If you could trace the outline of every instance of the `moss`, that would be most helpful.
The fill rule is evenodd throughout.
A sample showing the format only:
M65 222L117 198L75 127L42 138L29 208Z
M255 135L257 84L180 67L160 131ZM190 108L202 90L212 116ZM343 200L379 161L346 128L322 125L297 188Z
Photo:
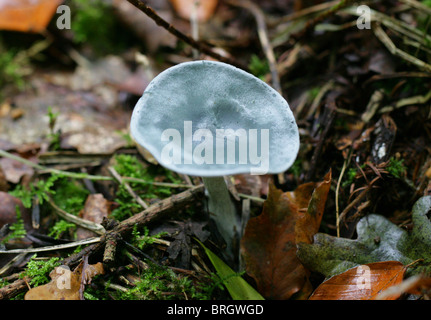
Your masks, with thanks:
M63 234L69 230L74 228L77 226L73 223L68 222L65 220L58 220L50 229L50 233L49 231L48 236L54 237L55 239L59 239L62 235Z
M145 246L153 244L156 240L161 238L162 237L168 234L165 232L161 232L152 236L149 235L149 230L145 225L143 228L143 234L138 230L138 226L136 224L133 228L132 233L132 244L136 246L138 248L142 250Z
M253 54L250 61L249 65L249 69L251 73L262 80L264 80L265 75L269 72L269 66L266 60L264 59L260 59L257 55Z
M128 42L133 43L131 33L123 29L122 25L116 17L113 8L108 2L101 0L75 0L71 2L72 10L72 27L74 34L74 41L79 44L89 44L96 54L117 53L128 47Z
M113 295L120 300L182 300L186 299L203 300L211 299L211 296L207 294L211 291L212 285L205 285L203 286L195 283L187 277L182 275L178 275L170 269L154 265L152 265L149 269L144 271L140 276L140 279L133 285L135 286L126 292L122 292L116 291Z
M76 215L78 215L84 204L90 192L82 186L78 181L72 179L64 178L65 177L57 179L53 188L55 191L52 198L55 203L62 209L67 212Z
M398 159L394 157L392 157L389 161L388 165L386 168L386 169L390 174L396 178L400 178L405 175L406 171L406 167L404 165L404 159Z
M50 259L46 261L40 260L35 260L37 256L36 253L27 264L26 270L21 274L21 277L28 277L31 279L29 284L35 287L44 284L48 283L50 281L49 274L54 268L60 265L59 258L55 257Z
M342 187L344 188L349 186L353 183L357 173L357 169L353 168L349 168L349 169L346 173L346 177L344 182L342 183Z
M175 178L172 172L158 166L151 167L146 167L139 161L137 157L130 155L120 154L115 156L115 163L114 168L121 176L141 179L150 182L154 182L157 177L163 177L165 181L173 183L182 183L179 179ZM142 208L127 191L124 185L120 185L116 193L115 202L120 206L112 211L112 216L118 220L122 220L129 217L142 210ZM129 184L133 190L145 200L150 201L153 199L158 199L168 197L172 195L172 191L170 188L161 186L155 186L151 184L144 185L140 183L129 182Z
M24 226L24 222L21 215L21 212L18 205L16 207L16 222L12 224L9 228L10 232L1 242L6 244L9 240L14 239L20 239L25 237L26 233L26 231Z

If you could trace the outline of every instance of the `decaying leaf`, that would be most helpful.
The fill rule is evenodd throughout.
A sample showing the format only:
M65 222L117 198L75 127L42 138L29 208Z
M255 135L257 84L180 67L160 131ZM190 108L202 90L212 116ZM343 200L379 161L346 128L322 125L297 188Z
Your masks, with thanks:
M427 300L431 299L430 298L431 290L431 278L420 275L416 275L409 278L400 283L389 288L382 292L377 296L376 296L375 300L385 300L389 298L397 295L399 296L406 293L416 295L422 295L427 294Z
M46 28L59 5L61 4L62 0L0 0L0 29L5 30L9 30L25 32L38 32L42 31Z
M397 261L388 261L384 262L379 262L363 265L350 269L323 282L313 293L309 300L372 300L383 291L402 282L404 275L406 269L403 264ZM395 300L400 297L400 294L394 294L386 297L386 300Z
M103 194L92 194L87 197L84 207L80 213L81 218L100 224L105 216L107 218L110 213L111 206L108 200L104 198ZM89 230L79 227L76 232L77 232L77 240L85 239L91 237L96 236L97 234Z
M9 188L9 186L4 172L0 164L0 191L5 192L7 192Z
M0 167L1 167L5 177L7 181L16 184L20 182L21 178L25 175L29 175L29 176L33 175L34 171L32 168L16 160L8 158L1 158L0 161Z
M16 207L18 207L25 222L25 225L29 224L29 214L27 209L23 205L21 200L5 192L0 192L0 228L6 224L11 224L16 222Z
M98 263L93 265L88 265L84 267L83 263L77 266L73 272L65 266L56 267L50 274L52 280L47 284L30 289L26 294L24 298L26 300L81 300L81 292L80 292L82 285L89 284L94 276L105 273L104 272L102 263Z
M328 277L341 273L353 267L364 264L383 261L398 261L405 265L422 258L424 263L419 263L410 269L411 274L430 273L430 266L431 256L429 248L431 247L431 223L428 216L431 209L431 196L426 196L418 200L414 206L412 213L413 227L412 231L407 231L398 227L381 215L371 214L361 219L358 223L356 228L358 236L356 240L335 237L320 233L315 235L313 244L298 244L298 256L307 268Z
M328 173L322 183L308 183L300 186L293 192L284 193L271 184L268 198L265 202L262 214L257 217L250 219L246 227L244 236L241 243L242 252L246 266L247 273L255 279L259 292L267 299L287 299L302 289L307 282L307 271L296 256L296 241L307 241L318 231L331 180L331 173ZM297 224L302 228L296 228Z

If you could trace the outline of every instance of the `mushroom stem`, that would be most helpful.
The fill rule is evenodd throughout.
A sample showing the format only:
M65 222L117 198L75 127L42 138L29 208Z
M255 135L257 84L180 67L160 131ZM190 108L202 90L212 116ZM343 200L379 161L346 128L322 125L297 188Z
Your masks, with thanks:
M235 262L237 258L239 250L239 243L240 221L235 204L232 199L223 177L202 177L204 184L208 193L208 209L210 213L210 217L214 220L218 230L226 243L226 256L230 258Z

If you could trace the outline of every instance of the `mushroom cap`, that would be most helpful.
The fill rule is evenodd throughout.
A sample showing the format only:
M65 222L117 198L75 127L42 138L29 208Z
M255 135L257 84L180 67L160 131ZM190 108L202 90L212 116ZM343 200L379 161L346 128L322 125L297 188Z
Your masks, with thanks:
M299 132L293 115L286 100L276 91L258 78L238 68L221 62L205 61L193 61L179 64L164 71L153 79L134 108L130 127L131 133L136 142L148 150L162 166L176 172L193 176L203 176L207 177L247 173L260 174L285 172L293 163L299 150ZM221 129L232 129L234 134L226 138L218 135ZM190 134L190 126L194 138Z

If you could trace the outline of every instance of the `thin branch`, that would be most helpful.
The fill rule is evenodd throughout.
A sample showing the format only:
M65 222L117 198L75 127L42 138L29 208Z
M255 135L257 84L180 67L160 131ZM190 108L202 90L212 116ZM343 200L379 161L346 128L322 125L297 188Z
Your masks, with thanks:
M296 33L291 35L292 39L296 42L303 38L309 34L314 30L315 26L323 21L329 17L337 13L338 11L347 6L351 3L355 1L353 0L340 0L339 2L327 10L321 13L316 17L313 19L309 20L303 29Z
M348 155L343 164L343 166L337 183L335 196L336 214L336 223L337 237L340 237L340 224L339 205L339 191L344 174L345 170L348 166L350 162L352 151L352 149L350 149Z
M4 250L0 250L0 254L21 253L28 253L41 252L58 250L71 248L83 245L92 244L97 243L101 241L101 237L93 237L95 238L90 238L82 240L75 241L70 243L61 244L57 245L40 247L36 248L18 249Z
M373 184L379 179L381 178L377 177L376 178L372 180L368 186L363 189L361 193L348 205L346 207L343 211L339 216L339 220L342 221L349 211L365 197L371 189Z
M399 49L395 45L380 25L376 23L372 29L375 35L386 47L390 52L392 54L404 60L413 64L423 70L427 72L431 72L431 65L426 63L423 61Z
M103 226L99 224L79 217L69 213L57 206L51 198L48 198L48 202L53 208L56 213L61 217L66 220L86 229L90 230L100 235L104 233L106 231L105 230Z
M248 70L248 68L238 61L232 58L223 56L212 50L212 48L202 42L196 41L191 37L183 33L177 29L172 25L158 15L155 10L154 10L143 1L141 0L126 0L144 13L150 18L158 25L164 28L170 33L179 39L183 41L199 51L220 61L226 63L236 66L244 70Z
M259 38L261 45L269 64L271 75L272 81L272 85L281 95L282 93L280 79L277 68L277 64L273 49L268 36L267 27L265 20L265 16L259 6L252 2L248 0L226 0L226 2L232 5L237 6L244 8L248 10L254 15L257 25L257 30Z
M76 264L85 255L89 253L93 254L102 250L105 246L108 234L115 234L116 239L124 237L127 233L131 232L136 225L144 225L164 217L173 210L179 208L196 201L196 199L203 196L205 186L203 185L196 186L185 191L160 201L152 205L148 208L141 212L121 222L111 230L108 230L98 243L91 247L86 248L80 252L65 259L63 263L70 266Z
M39 174L46 173L57 174L61 176L68 177L76 179L84 179L100 181L113 181L114 177L96 175L92 175L85 173L79 173L71 172L49 168L38 164L18 156L12 154L4 150L0 150L0 157L10 158L24 164L37 170ZM180 184L159 182L155 182L143 180L143 179L127 177L121 177L123 181L132 182L143 184L148 184L156 186L166 187L173 188L193 188L194 186L186 184Z
M117 171L112 167L108 167L108 170L111 174L117 181L119 184L124 185L124 186L129 194L135 199L135 201L145 209L148 208L148 204L134 192L130 185L127 182L123 181L123 179Z

